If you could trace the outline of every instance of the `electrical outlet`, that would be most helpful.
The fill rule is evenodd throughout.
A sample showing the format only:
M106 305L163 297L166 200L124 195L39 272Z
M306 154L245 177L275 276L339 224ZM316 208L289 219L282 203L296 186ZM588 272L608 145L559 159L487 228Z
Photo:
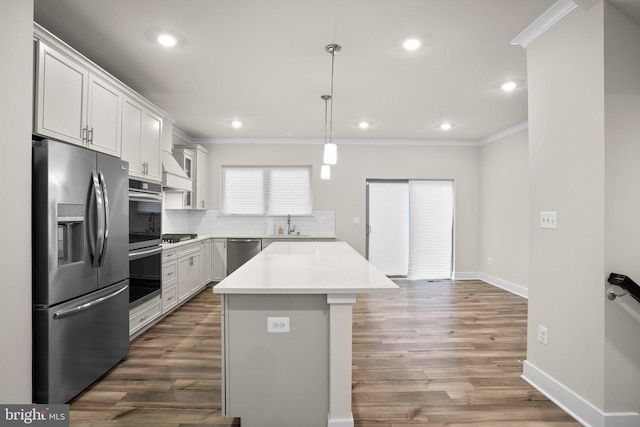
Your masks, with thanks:
M267 317L267 333L290 333L290 317Z
M540 217L540 227L550 229L557 229L558 223L558 213L555 211L542 211Z
M548 345L548 330L545 326L539 325L538 330L538 341L544 345Z
M239 225L239 221L237 220L232 220L231 223L233 225Z
M318 217L318 223L321 224L327 224L328 222L328 218L326 217Z

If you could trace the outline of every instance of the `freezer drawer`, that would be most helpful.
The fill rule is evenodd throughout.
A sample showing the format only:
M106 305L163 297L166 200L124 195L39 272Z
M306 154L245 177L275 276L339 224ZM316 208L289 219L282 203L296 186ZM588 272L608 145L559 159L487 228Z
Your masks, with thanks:
M127 280L84 296L49 308L33 308L33 344L34 348L33 375L33 397L35 403L66 403L94 382L127 355L129 350L129 282Z

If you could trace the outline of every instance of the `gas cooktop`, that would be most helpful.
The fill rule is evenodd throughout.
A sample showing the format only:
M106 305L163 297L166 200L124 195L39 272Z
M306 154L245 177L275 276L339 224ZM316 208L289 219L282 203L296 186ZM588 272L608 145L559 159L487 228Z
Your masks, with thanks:
M163 234L162 237L162 242L165 243L176 243L193 239L197 238L197 234L177 234L173 233L175 234Z

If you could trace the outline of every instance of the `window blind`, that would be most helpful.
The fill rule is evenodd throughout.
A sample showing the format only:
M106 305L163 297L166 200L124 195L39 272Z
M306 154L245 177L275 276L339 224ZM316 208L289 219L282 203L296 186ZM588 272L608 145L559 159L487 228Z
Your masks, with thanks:
M312 213L311 176L311 167L272 167L267 169L269 178L268 192L266 198L268 200L267 215L308 215Z
M221 214L228 215L312 215L312 170L311 166L223 166L221 181Z
M411 280L451 278L452 268L453 202L453 181L418 180L409 182L410 203L409 248L409 264L407 278Z

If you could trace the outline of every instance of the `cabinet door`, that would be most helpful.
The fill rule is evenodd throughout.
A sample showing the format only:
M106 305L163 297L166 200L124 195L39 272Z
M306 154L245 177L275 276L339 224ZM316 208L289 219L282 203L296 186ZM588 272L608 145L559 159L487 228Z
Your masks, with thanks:
M203 257L202 261L203 269L203 284L207 284L213 280L212 274L213 272L212 266L213 262L212 249L212 245L211 240L205 240L203 243Z
M108 83L96 76L90 74L89 81L88 114L88 138L89 148L118 157L121 155L121 93Z
M190 292L194 292L202 286L203 280L202 260L201 253L196 253L191 256L190 283Z
M141 154L143 162L146 162L145 170L147 178L159 181L161 180L161 172L160 155L162 140L162 119L152 113L147 111L144 118L145 122L145 128L142 141L141 150Z
M212 257L213 259L213 281L219 281L223 280L226 276L226 239L213 239Z
M86 115L87 89L89 73L87 69L44 43L39 41L38 48L36 91L36 111L34 123L34 132L44 136L48 136L79 145L84 145L86 134Z
M202 209L207 208L206 193L207 195L207 178L208 158L207 154L197 149L196 168L196 195L197 199L195 204L195 208Z
M177 284L178 290L178 301L181 302L185 300L189 296L191 292L190 287L190 274L192 259L190 255L178 259L178 280Z
M143 110L141 106L129 99L125 97L123 102L122 121L122 159L129 162L129 174L138 177L143 177L143 168L141 154L141 145L143 129Z

